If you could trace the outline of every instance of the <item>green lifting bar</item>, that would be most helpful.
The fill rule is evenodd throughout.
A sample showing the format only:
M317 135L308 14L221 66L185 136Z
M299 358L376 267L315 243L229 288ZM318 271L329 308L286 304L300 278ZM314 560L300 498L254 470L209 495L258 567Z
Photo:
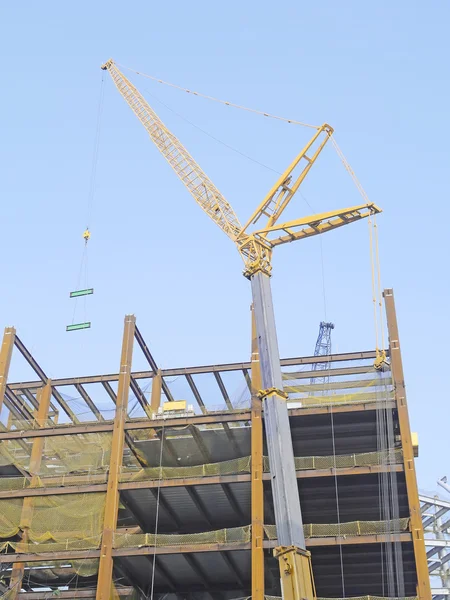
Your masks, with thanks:
M94 293L94 289L92 288L87 288L89 289L78 290L71 292L70 293L70 298L74 298L82 296L90 295Z
M74 324L66 326L66 330L67 332L72 331L83 329L86 329L91 327L91 322L83 322L85 323Z

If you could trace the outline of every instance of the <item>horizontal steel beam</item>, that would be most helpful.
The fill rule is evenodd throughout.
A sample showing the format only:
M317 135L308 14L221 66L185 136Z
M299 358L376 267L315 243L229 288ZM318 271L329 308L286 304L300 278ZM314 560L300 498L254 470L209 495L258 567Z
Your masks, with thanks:
M437 498L427 496L420 494L419 499L421 502L428 503L431 505L433 505L445 508L450 509L450 501L444 500L440 498L435 497Z
M56 597L62 600L75 598L96 599L96 589L79 589L59 590L57 595L47 591L43 592L23 592L18 594L18 600L48 600L52 597ZM131 596L137 591L132 587L117 587L118 597L122 598L127 596Z
M197 486L204 485L243 483L251 481L250 474L242 474L166 479L152 479L119 483L119 491L125 491L160 488ZM70 484L76 481L76 476L64 478L64 486L59 487L53 486L0 491L0 499L7 498L17 498L56 495L79 494L106 492L107 484L103 482L75 485ZM375 474L383 472L403 472L403 465L399 464L392 469L381 465L346 468L333 468L313 470L300 470L296 472L297 479L306 479L310 478ZM270 473L263 473L263 480L270 480Z
M424 541L426 547L437 547L442 548L446 547L450 548L450 540L426 539Z
M130 421L125 424L125 430L130 432L134 430L176 427L181 427L190 425L215 424L234 422L249 422L252 414L246 409L220 413L216 412L180 418L164 419L142 419ZM50 428L44 428L32 430L25 430L0 432L0 441L44 437L98 433L107 433L113 431L113 423L109 421L104 423L93 422L85 425L62 425ZM319 407L297 408L289 409L289 416L298 416L342 413L366 411L372 411L377 409L377 402L361 404L347 404ZM395 408L395 401L390 401L384 406Z
M327 362L335 362L363 360L371 360L376 358L376 351L358 352L331 355L328 357L300 357L284 359L281 360L281 366L284 367ZM234 363L183 368L167 369L161 371L162 377L170 377L187 375L204 374L208 373L251 370L251 362L245 362L243 363ZM82 377L55 379L51 380L54 386L65 386L69 385L107 382L118 381L119 374L115 374L98 375ZM10 384L11 389L23 389L40 387L41 381L30 381ZM154 377L154 370L142 371L132 373L133 379L145 379Z
M251 549L251 543L213 543L209 544L195 544L176 546L143 547L122 548L113 550L113 558L152 555L159 555L233 551ZM100 557L100 549L93 550L71 550L55 552L35 553L20 553L0 554L0 563L23 562L51 562L57 560L80 560ZM391 535L381 534L380 535L310 538L306 540L307 547L346 545L375 544L388 543L391 539ZM410 533L401 533L395 537L401 542L409 542L413 539ZM275 548L278 543L275 539L263 543L264 548Z

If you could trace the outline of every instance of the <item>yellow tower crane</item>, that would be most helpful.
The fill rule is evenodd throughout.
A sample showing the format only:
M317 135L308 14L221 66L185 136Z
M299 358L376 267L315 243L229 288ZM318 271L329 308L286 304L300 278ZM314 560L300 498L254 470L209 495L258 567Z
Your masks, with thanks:
M119 91L147 131L152 140L199 205L236 245L244 263L244 274L251 283L263 388L260 393L263 404L278 543L275 553L279 560L283 599L288 600L314 600L315 594L310 555L306 550L286 398L283 387L270 283L272 251L275 246L324 233L382 211L375 204L370 203L302 218L282 223L278 221L333 133L333 129L327 124L318 127L311 139L275 183L243 227L231 206L176 137L169 130L135 87L122 73L111 58L101 68L108 71ZM258 222L264 226L254 227Z

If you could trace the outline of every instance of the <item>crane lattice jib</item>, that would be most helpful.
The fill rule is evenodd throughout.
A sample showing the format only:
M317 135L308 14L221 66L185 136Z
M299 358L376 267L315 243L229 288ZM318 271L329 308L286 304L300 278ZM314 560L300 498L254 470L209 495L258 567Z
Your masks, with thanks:
M108 70L117 88L135 114L147 130L152 140L199 205L218 226L234 241L241 232L242 228L238 218L230 205L189 153L180 142L166 127L144 98L125 76L119 70L111 59L102 66L103 70Z

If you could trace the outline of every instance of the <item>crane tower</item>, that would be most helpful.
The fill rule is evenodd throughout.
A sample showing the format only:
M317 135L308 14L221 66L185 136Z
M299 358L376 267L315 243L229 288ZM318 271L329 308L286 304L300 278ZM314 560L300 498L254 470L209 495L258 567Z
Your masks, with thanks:
M331 332L334 328L334 324L330 322L326 322L322 321L320 324L318 337L316 343L314 355L315 357L331 355ZM326 385L329 381L329 375L327 371L329 370L329 361L313 363L312 371L322 371L324 372L323 376L316 376L311 378L311 384L316 384L320 385L322 389L325 389Z
M324 233L381 212L373 202L280 223L280 219L333 133L332 127L326 123L316 128L311 139L276 181L245 224L241 224L233 208L174 134L170 131L136 88L110 58L101 68L109 73L119 92L146 130L153 142L200 207L235 244L244 262L244 277L250 279L258 344L262 389L258 392L263 405L277 533L279 546L274 550L279 562L283 598L295 600L312 600L315 596L309 552L306 547L296 476L287 405L287 395L284 391L278 346L270 280L272 269L272 253L276 246ZM104 568L101 561L99 571L99 582L111 577L111 567ZM182 249L192 232L187 231L180 249L180 257L190 254ZM104 600L100 592L96 600Z

